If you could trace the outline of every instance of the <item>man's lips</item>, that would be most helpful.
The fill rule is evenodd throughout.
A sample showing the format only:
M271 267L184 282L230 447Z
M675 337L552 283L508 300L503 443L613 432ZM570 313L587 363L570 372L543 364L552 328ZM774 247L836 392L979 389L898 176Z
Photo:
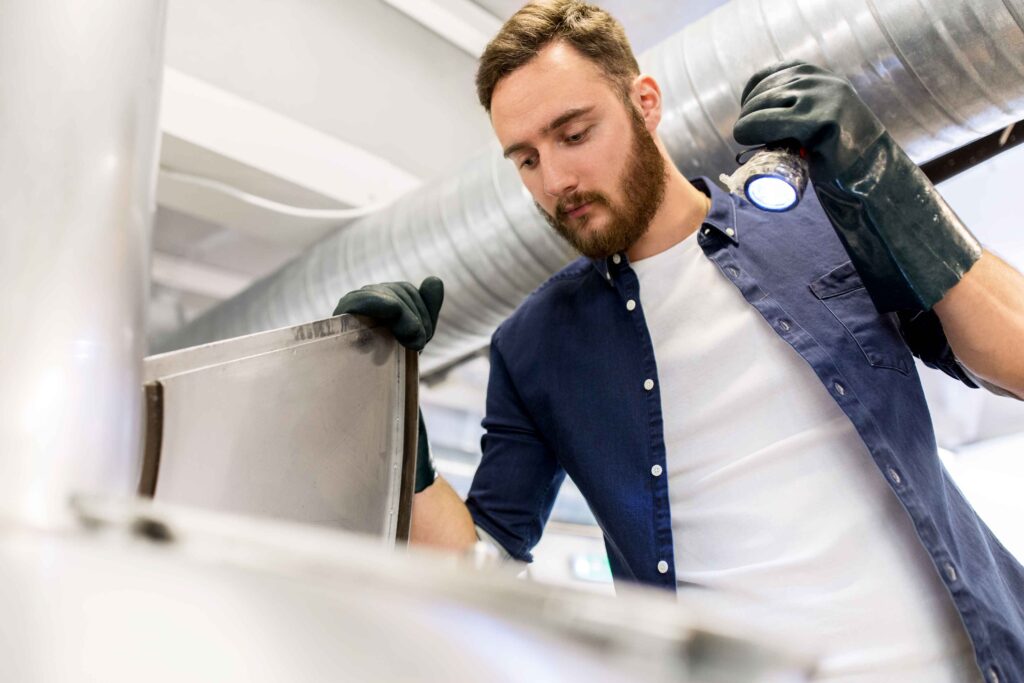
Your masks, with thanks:
M591 202L586 202L566 210L566 215L572 218L578 218L584 215L589 209L591 205Z

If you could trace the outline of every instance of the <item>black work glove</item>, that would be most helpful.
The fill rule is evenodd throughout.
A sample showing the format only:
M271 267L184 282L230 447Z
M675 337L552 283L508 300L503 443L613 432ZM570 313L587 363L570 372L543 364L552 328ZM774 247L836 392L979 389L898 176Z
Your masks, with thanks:
M792 60L758 71L748 82L741 97L741 115L734 128L734 138L742 145L758 145L796 139L808 152L811 179L823 207L879 311L930 310L981 256L981 247L916 164L900 148L846 80L820 67Z
M439 278L431 276L426 278L418 289L408 282L398 282L367 285L341 297L332 315L351 314L363 315L378 321L388 327L401 346L420 352L433 336L444 297L443 283Z
M425 279L418 290L409 282L399 282L368 285L342 296L332 315L357 314L377 320L389 328L397 341L403 346L420 352L434 335L444 296L443 282L438 278L432 276ZM415 492L419 493L433 483L436 478L436 470L433 465L423 417L420 410L418 421L418 435Z

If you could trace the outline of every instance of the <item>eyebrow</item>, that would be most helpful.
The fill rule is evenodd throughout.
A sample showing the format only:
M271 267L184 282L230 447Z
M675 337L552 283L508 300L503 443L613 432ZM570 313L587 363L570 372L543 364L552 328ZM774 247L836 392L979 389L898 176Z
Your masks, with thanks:
M595 108L592 106L588 107L571 109L563 113L554 119L546 126L541 131L542 135L548 134L574 120L591 112ZM523 141L509 146L503 151L503 156L507 158L516 152L531 146Z

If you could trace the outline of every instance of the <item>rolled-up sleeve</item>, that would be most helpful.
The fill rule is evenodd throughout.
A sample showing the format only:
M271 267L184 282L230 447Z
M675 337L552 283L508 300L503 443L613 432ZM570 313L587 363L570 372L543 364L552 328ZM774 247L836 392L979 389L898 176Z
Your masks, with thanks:
M487 392L486 415L483 421L482 459L476 473L466 502L475 524L501 545L511 557L524 562L532 561L531 550L539 540L552 508L565 473L540 436L511 378L500 350L499 330L492 339L490 354L490 374Z
M937 314L932 311L925 312L901 312L897 315L900 331L912 354L918 358L928 367L940 370L971 388L978 388L972 377L958 360L949 344Z
M932 311L920 313L898 313L898 321L902 335L913 355L919 358L926 366L940 370L971 388L982 388L994 395L1022 400L1014 394L977 376L956 357L946 337L938 316Z

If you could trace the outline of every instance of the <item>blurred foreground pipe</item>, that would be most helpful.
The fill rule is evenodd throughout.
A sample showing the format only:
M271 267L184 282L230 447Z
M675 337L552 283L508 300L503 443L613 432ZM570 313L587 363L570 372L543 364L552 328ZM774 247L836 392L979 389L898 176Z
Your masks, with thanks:
M68 494L75 492L133 493L140 444L141 362L145 342L143 325L156 165L157 129L165 6L164 0L0 0L0 290L3 298L0 331L0 516L37 525L59 524L65 517Z
M908 153L918 162L926 161L1024 118L1024 0L734 0L642 55L641 65L661 83L665 100L660 132L677 166L688 176L732 171L737 147L731 137L743 84L756 70L781 58L801 58L827 66L848 77ZM425 375L485 345L494 329L524 297L572 257L536 212L513 167L494 145L469 162L460 173L420 188L389 207L329 237L274 274L222 304L157 346L162 351L324 317L345 292L371 282L397 280L419 281L428 274L438 274L447 284L447 297L436 336L421 358L421 372Z

